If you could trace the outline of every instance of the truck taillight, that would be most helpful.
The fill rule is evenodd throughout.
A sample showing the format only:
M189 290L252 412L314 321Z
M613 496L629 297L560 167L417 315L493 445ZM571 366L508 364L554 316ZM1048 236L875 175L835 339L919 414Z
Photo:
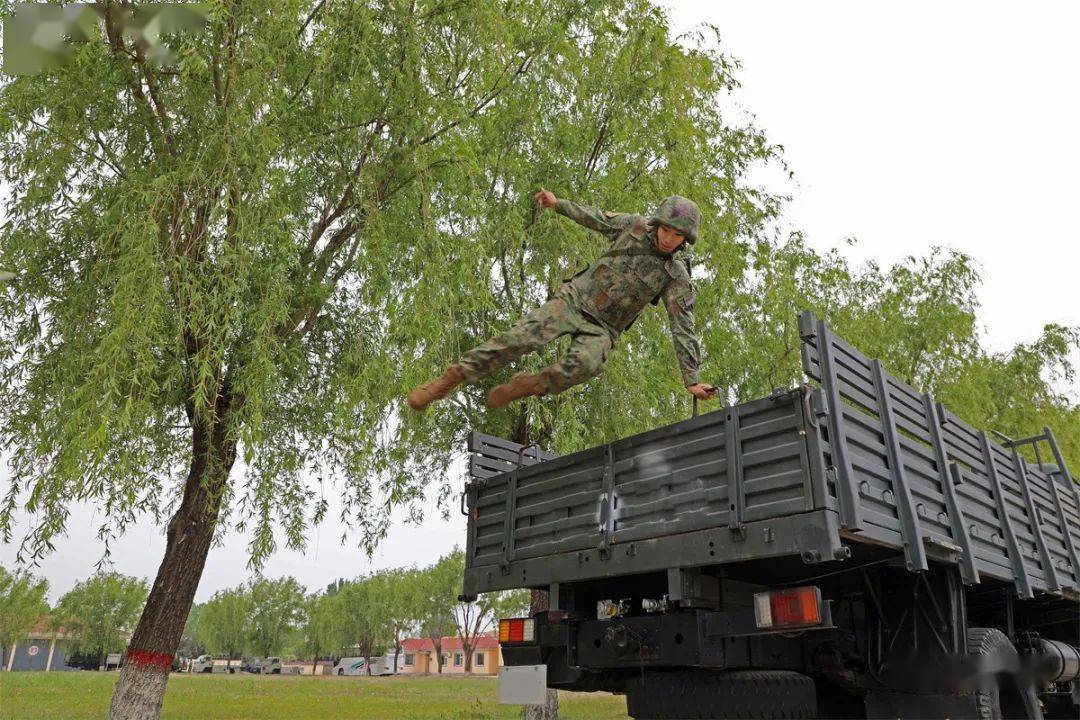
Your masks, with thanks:
M821 593L819 588L812 586L805 586L796 588L755 594L754 599L756 624L758 628L767 629L818 625L822 622Z
M511 619L501 619L499 622L499 632L498 639L501 644L510 643L527 643L534 642L535 638L535 626L533 618L515 618Z

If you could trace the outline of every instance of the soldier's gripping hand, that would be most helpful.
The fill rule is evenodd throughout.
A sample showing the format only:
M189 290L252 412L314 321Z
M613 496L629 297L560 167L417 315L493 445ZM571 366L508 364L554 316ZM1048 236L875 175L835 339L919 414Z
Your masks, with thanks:
M693 385L687 386L687 390L698 399L703 401L713 399L717 396L717 387L701 383L698 383Z
M537 204L543 209L548 209L554 207L557 202L556 196L549 190L541 188L535 196Z

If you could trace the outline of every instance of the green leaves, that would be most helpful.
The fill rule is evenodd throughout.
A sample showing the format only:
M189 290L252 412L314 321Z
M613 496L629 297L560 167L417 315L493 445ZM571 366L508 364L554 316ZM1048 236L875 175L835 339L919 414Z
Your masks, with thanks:
M52 622L55 628L62 628L69 639L71 652L103 659L107 653L124 651L149 592L146 581L111 572L100 572L78 584L61 598L52 614Z
M258 577L246 585L220 591L199 608L195 632L196 639L209 653L233 658L245 652L262 657L280 654L295 645L313 622L318 626L319 639L325 637L329 621L320 615L313 620L306 613L323 606L314 603L307 609L305 589L292 576L274 580Z
M243 587L216 592L213 597L199 608L195 632L196 640L212 655L224 655L231 659L240 654L249 644L250 617L253 607L251 594Z
M7 648L22 640L41 616L48 612L49 608L46 598L48 583L25 573L13 573L0 566L0 646Z

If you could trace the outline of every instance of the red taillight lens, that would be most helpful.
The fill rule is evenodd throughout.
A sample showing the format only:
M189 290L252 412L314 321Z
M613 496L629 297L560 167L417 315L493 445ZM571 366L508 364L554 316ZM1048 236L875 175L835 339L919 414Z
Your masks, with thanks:
M501 619L499 622L499 633L498 635L500 643L513 643L532 642L534 639L534 620L531 618L515 618L513 619Z
M764 629L771 628L818 625L822 620L820 589L811 585L792 589L755 594L755 617L757 626Z

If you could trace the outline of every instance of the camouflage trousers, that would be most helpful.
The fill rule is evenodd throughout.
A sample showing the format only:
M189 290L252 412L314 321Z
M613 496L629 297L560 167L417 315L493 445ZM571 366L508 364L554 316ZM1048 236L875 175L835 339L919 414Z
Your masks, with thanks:
M465 353L458 362L468 380L473 381L489 375L508 363L536 350L564 335L570 335L572 339L568 351L554 364L542 370L540 382L545 394L559 393L599 374L614 342L609 332L588 318L563 298L556 297L520 318L515 325L479 346Z

